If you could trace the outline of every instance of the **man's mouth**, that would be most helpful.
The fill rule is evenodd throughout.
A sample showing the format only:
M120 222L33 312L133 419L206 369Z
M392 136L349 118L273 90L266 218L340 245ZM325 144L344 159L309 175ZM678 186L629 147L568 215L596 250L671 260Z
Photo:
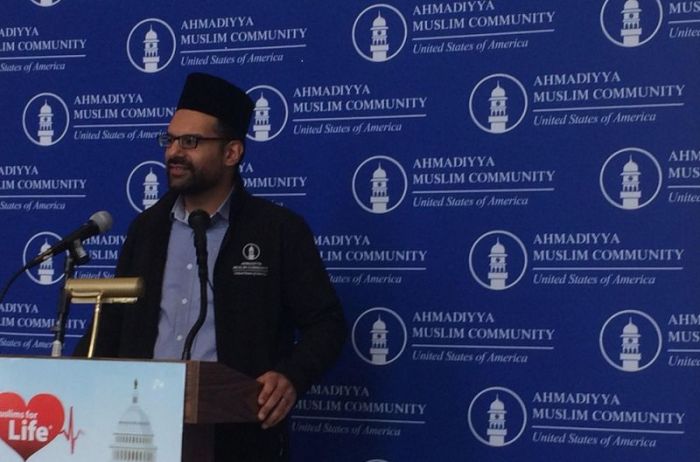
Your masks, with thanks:
M181 175L192 169L187 163L183 162L168 162L167 167L168 165L168 173L175 175Z

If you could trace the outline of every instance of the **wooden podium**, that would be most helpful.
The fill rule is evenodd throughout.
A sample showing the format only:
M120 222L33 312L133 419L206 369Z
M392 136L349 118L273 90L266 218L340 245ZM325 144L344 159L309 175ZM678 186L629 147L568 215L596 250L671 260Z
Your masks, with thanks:
M47 442L15 442L19 436L0 435L0 459L21 455L25 460L35 453L52 453L52 460L59 462L86 462L103 459L110 452L115 460L151 460L148 454L169 462L212 462L214 458L214 428L219 423L257 422L257 398L261 385L251 378L224 365L212 362L28 357L0 357L0 428L20 428L27 419L35 419L32 424L48 435ZM157 422L158 430L155 435L151 426Z
M186 372L184 406L184 424L182 458L182 462L213 462L214 430L216 423L257 422L257 398L261 385L253 379L224 365L209 362L190 361L186 363Z

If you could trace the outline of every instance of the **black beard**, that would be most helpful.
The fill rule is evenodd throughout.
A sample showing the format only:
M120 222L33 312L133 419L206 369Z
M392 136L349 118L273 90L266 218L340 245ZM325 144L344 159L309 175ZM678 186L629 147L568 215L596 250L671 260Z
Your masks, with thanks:
M186 195L195 195L213 188L216 184L214 181L201 177L194 171L190 170L191 176L190 178L179 184L173 184L173 183L168 175L168 180L169 188L174 191Z
M201 173L195 169L193 165L184 158L179 157L168 160L168 166L173 165L179 165L185 168L190 173L190 177L185 179L178 184L174 184L169 174L168 177L168 184L170 189L184 195L196 195L206 191L216 186L217 182L216 180L204 177Z

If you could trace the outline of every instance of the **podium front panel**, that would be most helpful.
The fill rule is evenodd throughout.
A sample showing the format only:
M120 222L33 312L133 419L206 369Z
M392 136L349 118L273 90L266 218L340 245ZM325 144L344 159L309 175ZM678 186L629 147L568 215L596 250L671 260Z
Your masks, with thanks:
M0 358L0 460L4 462L21 462L29 459L33 462L87 462L116 460L181 461L183 405L185 378L185 363L177 363L27 358Z

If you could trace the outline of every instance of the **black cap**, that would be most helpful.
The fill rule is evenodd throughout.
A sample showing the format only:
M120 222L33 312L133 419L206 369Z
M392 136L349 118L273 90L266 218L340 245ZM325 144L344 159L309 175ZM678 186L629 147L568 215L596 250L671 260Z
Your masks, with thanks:
M215 76L203 73L190 73L187 78L176 109L188 109L204 113L215 117L230 126L238 139L245 139L254 107L254 103L248 95L242 90L225 80Z

